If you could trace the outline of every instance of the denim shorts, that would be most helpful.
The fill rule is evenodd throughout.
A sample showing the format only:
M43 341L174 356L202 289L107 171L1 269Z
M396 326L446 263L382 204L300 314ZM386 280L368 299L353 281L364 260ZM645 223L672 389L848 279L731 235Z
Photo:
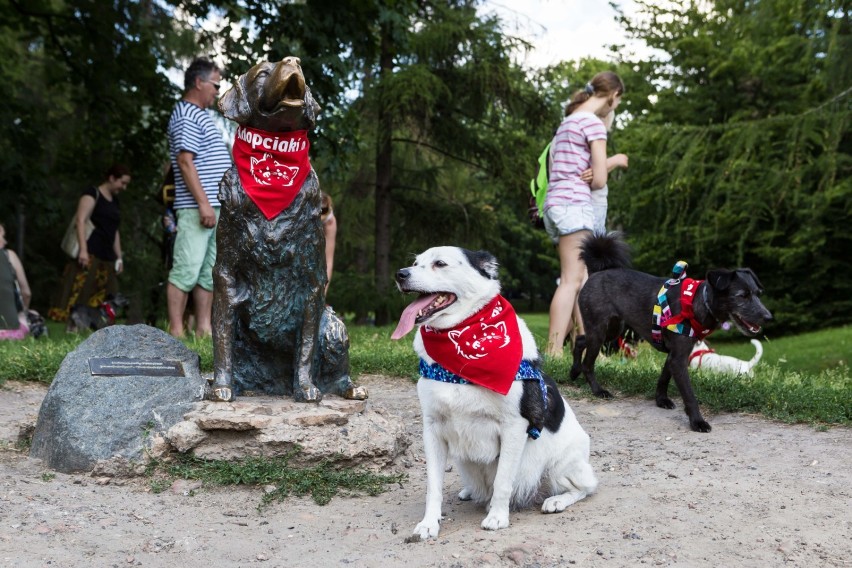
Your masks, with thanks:
M606 221L608 206L608 189L606 186L599 190L595 190L591 191L591 203L593 208L594 220L594 230L596 234L606 234Z
M545 208L544 221L546 231L551 240L554 244L558 244L560 237L584 230L593 231L595 222L593 206L589 203L585 204L556 205Z
M177 209L177 231L174 246L174 253L173 266L169 274L168 281L183 292L189 292L197 285L208 291L213 291L212 269L216 259L216 229L203 227L200 223L200 218L198 208ZM219 207L214 208L218 222L219 214Z

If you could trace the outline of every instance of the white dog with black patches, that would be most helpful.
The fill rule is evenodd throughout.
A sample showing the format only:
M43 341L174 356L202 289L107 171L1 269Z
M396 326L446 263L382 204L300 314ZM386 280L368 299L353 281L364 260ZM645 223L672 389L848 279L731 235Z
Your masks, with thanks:
M542 512L557 513L596 490L597 481L589 461L590 441L552 379L540 372L540 360L535 341L526 324L501 295L496 257L485 251L474 252L456 247L436 247L419 254L412 266L398 270L396 277L398 288L405 293L416 293L420 295L404 312L392 337L398 340L418 325L413 347L421 359L417 390L422 409L427 470L427 492L424 518L412 531L423 539L436 538L440 530L443 479L448 458L455 460L463 485L458 498L489 504L482 528L494 530L510 526L509 507L524 507L543 497Z

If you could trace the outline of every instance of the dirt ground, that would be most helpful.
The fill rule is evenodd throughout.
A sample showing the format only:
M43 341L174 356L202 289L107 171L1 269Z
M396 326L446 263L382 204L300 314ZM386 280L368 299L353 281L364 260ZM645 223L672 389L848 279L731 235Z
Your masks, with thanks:
M414 445L400 461L399 469L410 475L407 483L379 496L337 497L323 507L306 498L292 498L258 512L259 489L192 488L179 483L165 493L153 494L144 479L105 481L86 475L51 474L36 461L4 444L0 450L0 566L100 567L267 566L271 567L504 566L680 566L795 567L852 566L852 430L841 427L821 432L808 425L786 425L743 414L704 414L713 426L712 434L691 433L682 410L668 411L656 408L651 400L618 398L611 401L574 400L577 392L565 390L580 422L592 437L592 461L601 483L596 494L553 516L530 509L513 513L510 528L492 533L479 528L485 513L479 505L458 501L459 478L450 472L445 487L445 519L437 542L405 542L424 512L425 475L416 392L410 381L371 375L360 380L370 390L370 402L398 414L409 423ZM45 387L9 382L0 391L0 439L6 439L18 421L37 413Z

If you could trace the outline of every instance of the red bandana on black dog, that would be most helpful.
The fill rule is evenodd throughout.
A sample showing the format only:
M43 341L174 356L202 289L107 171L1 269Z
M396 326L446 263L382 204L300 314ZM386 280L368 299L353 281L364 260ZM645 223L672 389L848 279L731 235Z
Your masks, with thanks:
M270 221L291 204L311 169L308 155L309 143L306 130L274 133L243 126L239 126L236 132L233 154L242 186L246 193Z
M480 311L451 329L439 330L423 325L420 330L426 353L444 368L473 383L504 395L508 393L517 374L523 355L522 341L515 311L506 299L498 295Z

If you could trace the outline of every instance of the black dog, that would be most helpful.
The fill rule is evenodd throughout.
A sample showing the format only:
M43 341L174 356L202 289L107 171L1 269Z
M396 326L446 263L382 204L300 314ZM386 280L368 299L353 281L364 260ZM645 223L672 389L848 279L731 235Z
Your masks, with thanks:
M325 243L320 215L321 193L316 173L306 161L301 161L307 153L306 132L314 126L319 107L305 82L298 57L288 57L277 63L260 62L240 77L218 102L224 116L238 123L234 152L236 165L226 172L218 188L221 211L217 229L217 257L214 269L213 327L214 377L210 399L227 401L247 391L291 396L300 401L317 402L328 392L354 399L367 399L366 389L353 385L349 373L349 338L343 323L325 303L324 288L327 280L324 251Z
M129 299L120 293L107 295L105 301L96 308L81 304L76 304L71 308L65 332L79 332L87 329L95 331L114 324L117 318L130 304Z
M29 328L29 335L35 338L46 337L48 336L48 330L44 318L36 310L30 309L27 312L27 321Z
M627 246L616 234L590 236L582 244L581 255L591 275L577 298L587 334L577 339L573 352L572 380L583 373L595 396L608 398L612 395L598 384L594 370L595 362L602 345L625 324L658 349L668 354L657 385L655 399L658 407L670 409L675 407L667 394L670 378L674 378L682 397L692 431L709 432L712 428L702 417L688 374L688 360L693 344L729 318L745 336L755 336L773 316L758 299L764 289L752 270L747 268L709 270L705 280L685 293L692 294L693 321L699 329L695 337L674 332L664 327L654 331L653 311L661 288L667 279L628 269L630 258ZM682 302L676 293L670 300L672 313L677 314L688 301ZM679 291L680 283L671 287Z

